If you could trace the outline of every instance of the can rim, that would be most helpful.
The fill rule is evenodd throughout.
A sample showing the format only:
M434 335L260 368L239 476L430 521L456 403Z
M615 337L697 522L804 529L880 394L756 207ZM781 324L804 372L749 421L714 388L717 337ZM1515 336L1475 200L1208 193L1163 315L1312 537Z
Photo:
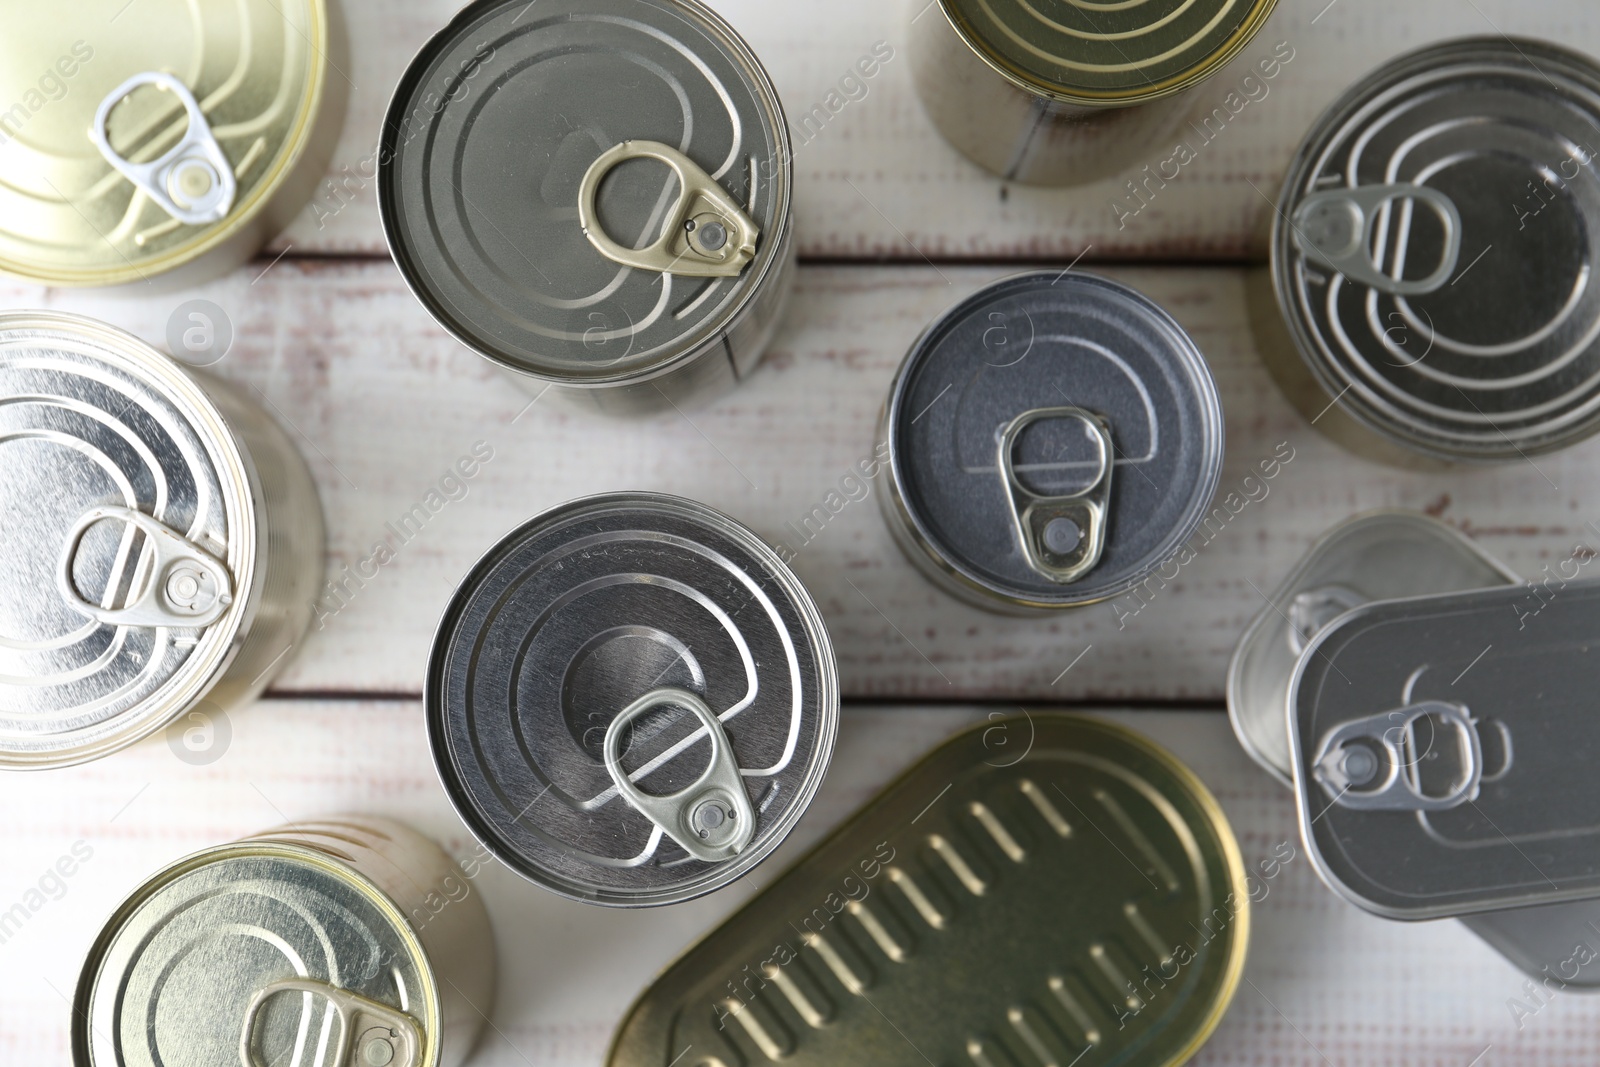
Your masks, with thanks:
M546 509L504 534L472 564L455 588L442 611L430 647L423 689L424 717L434 769L454 811L477 842L520 877L559 896L581 903L620 908L639 908L686 902L723 888L748 874L787 839L797 822L809 808L833 759L840 717L840 688L836 655L823 616L806 587L775 551L746 525L705 504L683 497L648 491L621 491L582 496ZM489 570L539 527L590 508L629 505L654 507L712 526L744 548L780 583L805 628L818 668L818 742L811 768L782 817L737 860L718 864L694 883L644 894L622 895L610 891L584 892L530 864L463 798L464 790L450 754L444 726L447 707L442 695L447 654L462 611Z

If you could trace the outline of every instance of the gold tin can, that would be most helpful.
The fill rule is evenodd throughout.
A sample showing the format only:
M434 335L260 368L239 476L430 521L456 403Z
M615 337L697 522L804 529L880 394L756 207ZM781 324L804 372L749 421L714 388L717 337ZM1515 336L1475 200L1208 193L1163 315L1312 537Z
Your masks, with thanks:
M338 12L331 0L137 0L78 0L70 4L19 5L11 11L0 53L0 272L50 286L102 286L155 281L174 288L216 276L249 259L295 217L327 169L344 115L348 84Z
M1177 130L1190 104L1186 92L1234 58L1264 25L1277 0L1188 0L1182 3L1050 4L1046 12L1036 0L936 0L912 18L910 52L914 82L931 120L949 142L969 159L1002 178L1027 184L1076 186L1120 172Z
M455 862L433 842L398 822L365 816L340 816L287 826L193 854L163 869L138 888L111 916L92 947L80 977L73 1006L71 1041L75 1067L155 1067L172 1064L223 1064L352 1067L454 1067L466 1059L493 1004L496 955L488 915L471 879L476 870Z
M608 1067L731 1067L779 1060L797 1067L866 1063L887 1067L956 1063L986 1065L1124 1063L1171 1067L1192 1057L1217 1026L1241 979L1250 928L1248 881L1233 833L1214 798L1187 768L1139 734L1100 720L1060 713L989 720L958 735L931 753L664 972L630 1009L612 1043Z

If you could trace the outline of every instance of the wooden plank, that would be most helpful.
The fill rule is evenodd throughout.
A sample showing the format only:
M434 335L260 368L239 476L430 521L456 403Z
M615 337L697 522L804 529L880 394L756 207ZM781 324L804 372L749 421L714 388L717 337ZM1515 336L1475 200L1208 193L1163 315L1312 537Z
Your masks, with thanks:
M1113 207L1131 174L1077 189L1038 189L1000 183L949 149L929 122L912 90L904 44L910 20L927 1L812 0L804 4L775 4L767 0L711 0L746 38L769 69L793 124L820 105L830 117L796 152L800 252L809 258L1068 259L1088 249L1092 258L1233 258L1261 253L1260 237L1285 166L1311 120L1356 78L1386 58L1457 35L1511 33L1552 39L1580 49L1600 47L1600 9L1579 0L1530 4L1513 0L1413 0L1401 6L1381 0L1284 0L1260 36L1232 65L1198 88L1192 99L1196 118L1228 104L1230 91L1246 102L1211 141L1190 134L1197 156L1171 183L1151 185L1152 201L1129 220ZM348 0L343 5L354 42L347 72L353 86L347 122L323 191L269 254L292 247L292 254L384 252L372 183L377 136L390 93L413 54L459 7L458 0ZM829 99L854 64L882 40L896 55L864 88ZM1242 79L1281 42L1287 42L1294 56L1268 84L1241 86ZM1172 156L1174 144L1151 150L1150 167Z
M182 762L161 737L86 767L39 774L0 776L0 807L11 815L0 832L6 858L0 878L0 912L24 901L29 912L0 941L0 1060L8 1064L66 1063L68 1004L86 947L113 906L156 868L188 852L283 822L346 811L379 813L407 820L465 858L473 847L435 780L416 703L265 701L230 718L231 742L209 766ZM1405 924L1378 919L1342 902L1318 881L1300 847L1289 796L1237 750L1223 715L1142 712L1112 716L1152 736L1193 767L1218 795L1251 867L1295 851L1276 878L1255 881L1251 953L1237 998L1196 1064L1272 1063L1286 1067L1473 1063L1589 1067L1600 1000L1564 994L1519 1022L1512 999L1533 1008L1518 972L1456 922ZM880 708L846 710L836 761L817 799L789 842L754 875L705 899L671 908L621 912L562 901L492 863L473 881L489 908L498 942L501 989L473 1067L596 1067L612 1029L638 991L689 942L730 912L921 752L991 711L985 707ZM79 841L91 852L70 878L49 880L44 873Z
M1423 475L1356 460L1327 441L1286 404L1263 369L1246 324L1242 271L1151 268L1112 271L1171 309L1208 355L1224 401L1228 444L1219 500L1253 491L1243 480L1285 444L1294 455L1266 492L1196 543L1199 556L1145 604L1129 598L1044 619L1013 619L966 607L931 587L892 545L874 497L847 505L807 544L792 530L872 448L881 399L907 347L931 316L1004 271L969 268L806 268L776 346L759 370L735 392L703 408L632 421L602 420L529 397L434 327L387 263L285 262L256 277L247 268L196 293L131 302L98 294L0 288L0 306L48 305L98 315L161 344L172 309L194 294L213 300L232 318L237 340L216 371L257 390L296 437L317 476L330 528L329 569L340 582L479 440L494 450L494 459L372 578L324 600L321 623L276 686L280 692L419 693L432 630L448 596L475 559L509 529L546 507L582 494L627 489L659 490L704 500L799 551L793 565L818 600L837 646L846 694L875 698L1219 701L1233 642L1315 537L1355 512L1386 505L1426 509L1463 529L1526 576L1568 559L1576 543L1600 546L1598 441L1528 463Z

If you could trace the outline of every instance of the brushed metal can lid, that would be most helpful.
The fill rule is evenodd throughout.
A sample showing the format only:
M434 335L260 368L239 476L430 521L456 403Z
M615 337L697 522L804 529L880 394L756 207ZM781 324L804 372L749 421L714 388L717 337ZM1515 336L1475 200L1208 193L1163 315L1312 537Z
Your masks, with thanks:
M86 318L43 312L0 314L0 522L7 534L0 542L0 767L35 767L72 763L103 754L156 730L204 694L232 657L235 636L253 608L258 530L245 458L218 409L181 366L128 334Z
M1173 556L1201 521L1220 477L1224 429L1216 386L1201 352L1174 319L1149 299L1119 282L1075 271L1040 271L988 285L944 314L916 341L896 375L885 413L897 532L910 531L912 558L933 564L935 576L996 605L1027 609L1057 609L1102 601L1123 594Z
M753 53L725 22L693 0L561 0L532 7L516 0L480 0L468 6L416 56L394 95L382 134L378 188L386 239L409 285L438 323L469 347L513 370L569 385L602 385L651 377L718 338L781 266L789 223L792 165L789 135L775 91Z
M264 225L263 216L304 155L320 113L344 93L330 90L330 23L325 0L146 0L124 17L125 0L86 0L66 5L29 5L10 12L6 63L0 66L0 271L49 285L110 285L151 279Z
M550 510L504 538L465 578L444 615L432 652L424 697L435 764L460 815L483 843L519 874L563 896L598 904L632 906L674 903L712 891L748 872L782 841L808 806L831 760L838 719L838 682L831 643L812 599L775 553L741 525L702 504L668 496L634 493L583 498Z
M247 841L198 852L154 875L121 905L103 929L85 964L74 1005L72 1035L75 1061L87 1067L171 1067L175 1065L328 1063L331 1067L431 1067L439 1059L439 990L421 943L394 902L366 878L328 854L304 845Z
M1600 242L1600 184L1592 173L1600 143L1600 70L1587 58L1541 42L1494 37L1461 39L1406 55L1365 76L1324 114L1308 133L1288 171L1275 221L1271 255L1278 300L1302 357L1332 400L1375 433L1417 452L1445 460L1509 461L1564 447L1600 429L1600 293L1594 286L1594 250Z

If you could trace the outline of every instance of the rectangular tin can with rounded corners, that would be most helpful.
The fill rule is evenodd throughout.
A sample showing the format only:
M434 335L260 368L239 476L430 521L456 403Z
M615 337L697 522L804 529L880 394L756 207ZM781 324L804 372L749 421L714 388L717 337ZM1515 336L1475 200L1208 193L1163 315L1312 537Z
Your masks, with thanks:
M172 864L148 879L110 917L90 950L75 992L71 1040L76 1067L146 1067L174 1063L355 1067L457 1067L466 1059L494 1005L495 949L487 912L472 882L477 867L455 862L437 844L400 822L366 815L340 815L292 824L200 851Z
M911 6L910 53L915 88L934 126L963 156L1003 179L1038 185L1079 185L1116 174L1156 149L1166 148L1193 101L1190 90L1237 55L1263 26L1277 0L1208 0L1150 14L1141 4L1053 6L1048 18L1029 0L935 0Z
M475 0L422 48L401 80L389 105L379 150L378 196L386 240L409 288L441 327L539 396L546 392L602 414L627 415L678 407L725 391L752 372L772 338L795 279L792 143L777 92L753 51L725 21L695 0L559 0L532 11L513 0Z
M1139 734L1098 719L1053 713L1029 713L980 723L936 748L663 972L623 1018L606 1059L608 1067L720 1067L777 1061L804 1067L845 1064L921 1067L926 1064L1136 1063L1173 1067L1194 1055L1220 1021L1243 972L1250 927L1248 876L1228 822L1209 792L1181 763Z
M324 528L318 495L305 463L282 429L238 387L172 359L120 330L85 317L49 312L0 314L0 512L12 516L0 558L0 768L21 769L62 766L96 758L146 737L187 712L202 722L254 698L288 662L310 623L323 563Z
M338 0L155 0L124 16L122 0L86 0L68 5L24 5L11 13L6 64L0 70L0 108L8 107L0 130L0 272L47 286L105 286L141 283L147 291L167 291L211 279L247 261L296 217L328 170L343 121L349 87L347 42Z

